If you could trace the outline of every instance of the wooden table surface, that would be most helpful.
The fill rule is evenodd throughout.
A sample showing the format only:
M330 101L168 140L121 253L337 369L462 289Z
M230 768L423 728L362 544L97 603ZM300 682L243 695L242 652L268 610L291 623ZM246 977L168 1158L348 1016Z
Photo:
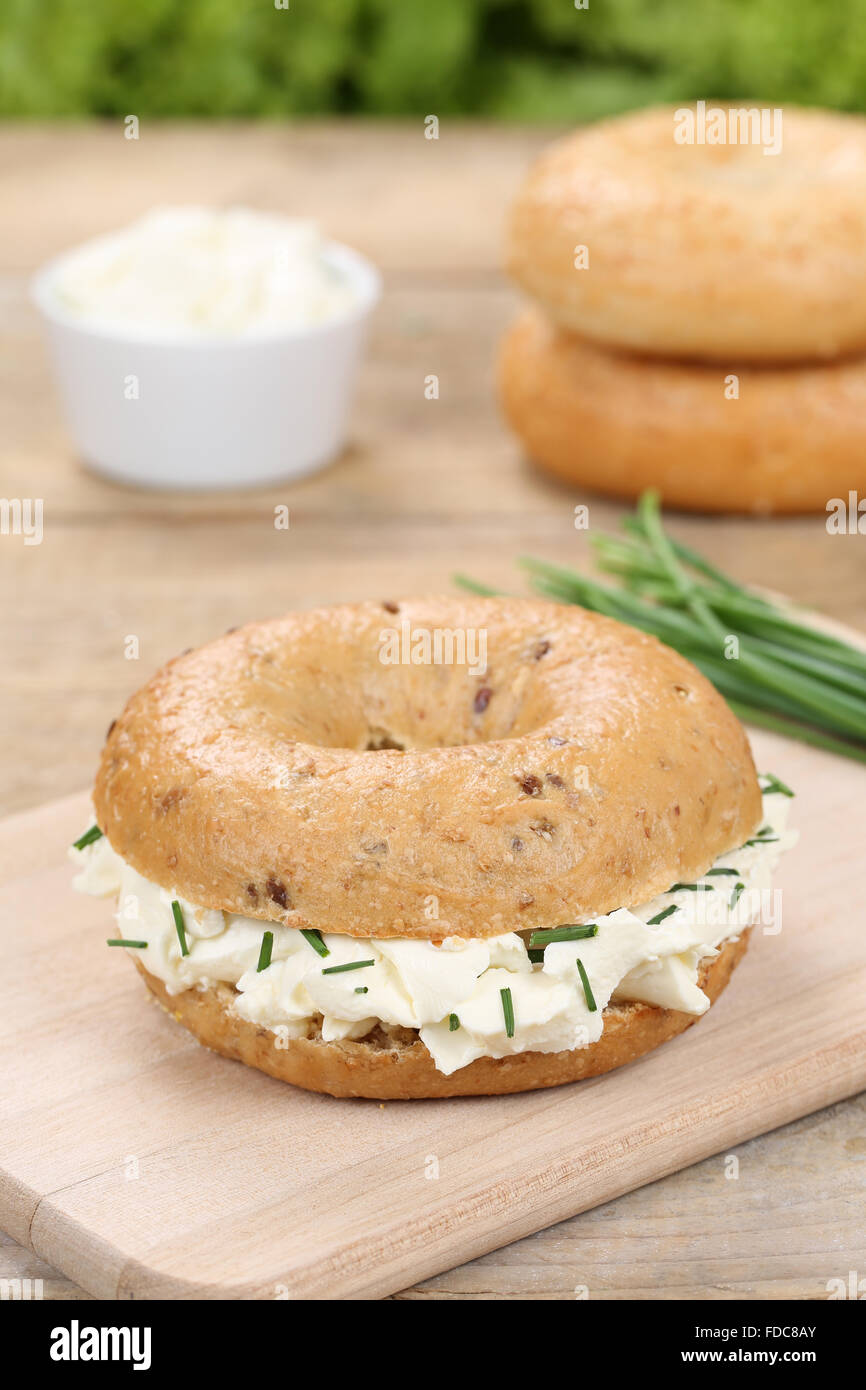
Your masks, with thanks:
M613 528L622 508L545 481L527 466L498 416L494 390L495 343L518 303L499 270L504 208L528 161L551 132L442 123L438 141L426 140L422 121L413 124L142 127L139 142L124 140L121 126L0 128L0 178L5 204L0 230L0 438L3 497L44 499L43 544L25 547L20 536L0 534L0 637L5 689L0 751L5 774L2 809L8 813L76 789L89 782L106 728L129 694L165 659L251 617L340 600L449 590L456 569L520 592L513 559L524 552L586 567L586 536L572 524L575 503L589 502L591 528ZM156 203L228 202L316 217L328 234L353 244L382 267L386 291L374 324L346 455L323 474L296 484L231 494L172 494L127 490L86 473L70 453L26 281L42 260L88 236L122 225ZM722 1155L403 1293L404 1298L569 1298L583 1285L596 1297L826 1297L826 1280L866 1269L866 1233L850 1226L851 1197L866 1196L866 1101L862 1096L744 1145L734 1181ZM866 627L866 574L862 536L828 536L822 516L788 521L675 518L672 529L740 579L782 590L838 619ZM47 1298L82 1294L11 1242L0 1240L0 1277L42 1277ZM290 507L290 529L274 529L274 507ZM425 399L425 378L439 378L439 399ZM130 636L138 638L138 659L127 659Z

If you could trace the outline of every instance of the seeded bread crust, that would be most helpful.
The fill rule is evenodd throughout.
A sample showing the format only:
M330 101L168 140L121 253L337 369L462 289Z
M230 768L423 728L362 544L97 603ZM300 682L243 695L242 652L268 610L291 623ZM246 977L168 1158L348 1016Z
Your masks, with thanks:
M429 1053L415 1033L405 1029L377 1029L369 1039L324 1042L320 1035L286 1040L278 1047L275 1033L238 1017L233 1008L236 992L226 984L169 995L162 981L153 977L137 958L135 962L148 988L167 1012L208 1048L299 1087L337 1097L364 1097L382 1100L504 1094L550 1087L596 1076L631 1062L682 1032L698 1020L694 1016L641 1003L610 1004L604 1011L604 1031L599 1041L581 1050L558 1053L526 1052L502 1059L480 1058L447 1077L437 1070ZM747 949L749 932L746 928L738 939L725 943L717 957L701 966L699 985L714 1003Z
M647 901L676 881L695 881L722 854L744 843L760 822L761 795L745 732L720 695L690 663L651 637L579 608L535 600L446 597L340 606L248 625L171 662L131 700L108 736L94 790L97 820L115 850L145 877L197 905L358 937L480 937L583 920ZM383 631L400 633L403 624L411 634L485 634L486 670L471 672L467 663L386 664L380 658Z
M785 107L780 152L766 155L760 141L677 143L675 108L656 108L587 126L550 146L535 163L515 201L509 232L508 270L562 327L610 346L654 354L729 363L814 361L866 350L866 262L861 253L866 236L866 121L860 116ZM587 262L575 258L579 247L586 247Z

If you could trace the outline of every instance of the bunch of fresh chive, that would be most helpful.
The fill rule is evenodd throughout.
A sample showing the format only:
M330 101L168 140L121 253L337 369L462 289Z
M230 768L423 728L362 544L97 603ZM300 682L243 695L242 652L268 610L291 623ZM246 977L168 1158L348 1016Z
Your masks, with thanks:
M623 520L625 536L590 535L599 569L617 577L619 586L597 582L578 572L532 558L522 560L535 590L557 601L577 604L651 633L689 659L712 681L743 720L866 763L866 653L798 618L795 612L731 580L690 548L668 536L661 523L658 494L649 491L641 497L636 514ZM492 592L460 576L457 581L476 592Z

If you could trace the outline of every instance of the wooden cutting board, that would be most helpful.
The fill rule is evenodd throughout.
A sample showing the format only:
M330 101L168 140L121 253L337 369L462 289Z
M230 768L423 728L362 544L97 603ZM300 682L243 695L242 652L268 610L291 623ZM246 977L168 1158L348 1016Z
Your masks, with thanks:
M775 772L799 791L790 816L802 839L780 870L784 923L778 936L754 932L750 949L727 992L701 1023L655 1053L611 1075L559 1089L512 1097L379 1104L309 1095L205 1051L148 999L128 959L103 945L112 928L110 903L75 895L64 849L87 821L86 796L71 797L0 824L0 967L4 984L0 1029L0 1226L94 1295L105 1297L376 1297L395 1291L866 1087L866 931L863 883L866 768L771 736L754 735L758 767Z

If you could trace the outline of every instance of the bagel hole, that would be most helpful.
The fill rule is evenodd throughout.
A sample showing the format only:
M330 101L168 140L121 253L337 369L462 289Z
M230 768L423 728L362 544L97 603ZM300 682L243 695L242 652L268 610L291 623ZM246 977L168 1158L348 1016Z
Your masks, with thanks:
M364 751L379 751L383 750L406 751L405 744L396 739L387 731L383 729L375 728L369 731Z

